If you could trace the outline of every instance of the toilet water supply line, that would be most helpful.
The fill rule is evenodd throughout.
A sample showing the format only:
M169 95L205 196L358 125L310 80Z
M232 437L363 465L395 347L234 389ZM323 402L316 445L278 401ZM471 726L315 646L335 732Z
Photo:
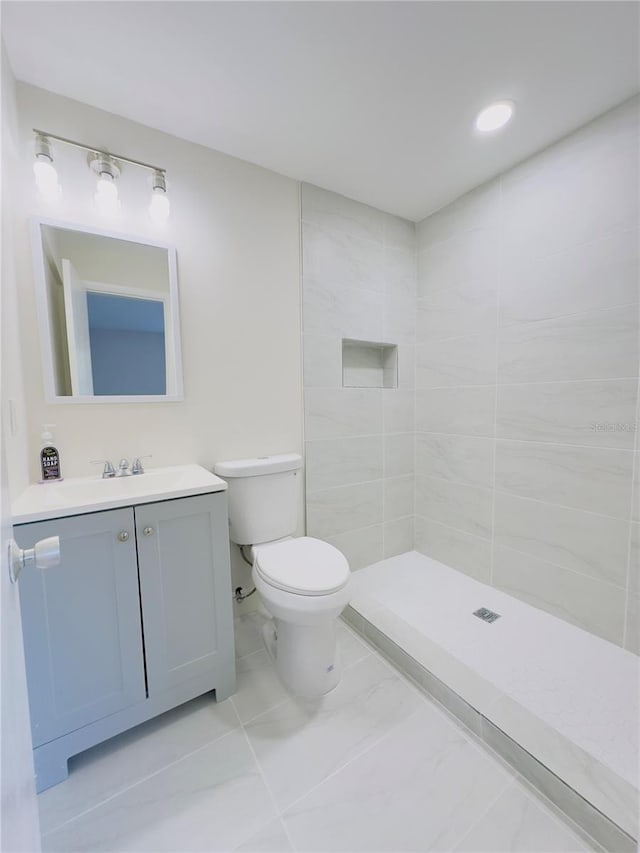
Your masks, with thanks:
M234 594L234 598L237 603L244 600L251 596L256 590L255 585L252 590L245 594L242 591L243 588L240 586L235 589ZM243 545L238 545L240 552L243 559L250 567L254 564L250 561L245 554Z

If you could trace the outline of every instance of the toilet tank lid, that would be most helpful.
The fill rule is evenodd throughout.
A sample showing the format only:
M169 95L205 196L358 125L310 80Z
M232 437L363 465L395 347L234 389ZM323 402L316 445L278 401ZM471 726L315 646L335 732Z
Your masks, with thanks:
M289 453L262 457L219 462L214 466L214 472L221 477L244 477L265 475L296 470L302 468L302 458L299 454Z

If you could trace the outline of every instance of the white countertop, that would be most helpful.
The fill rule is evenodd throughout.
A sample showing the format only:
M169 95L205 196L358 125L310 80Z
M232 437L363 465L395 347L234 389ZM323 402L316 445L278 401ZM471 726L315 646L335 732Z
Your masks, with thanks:
M160 468L148 468L144 474L106 479L93 477L71 478L56 482L31 485L12 502L12 520L14 525L43 520L107 510L116 508L227 490L227 483L200 465L189 464Z

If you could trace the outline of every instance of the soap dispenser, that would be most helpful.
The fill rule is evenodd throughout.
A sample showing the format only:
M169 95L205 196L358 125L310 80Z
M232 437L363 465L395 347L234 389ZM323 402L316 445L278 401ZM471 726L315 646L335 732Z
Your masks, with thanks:
M41 435L42 441L40 455L41 477L41 483L62 480L60 468L60 462L58 450L53 444L53 435L48 428L56 426L53 424L45 424L43 433Z

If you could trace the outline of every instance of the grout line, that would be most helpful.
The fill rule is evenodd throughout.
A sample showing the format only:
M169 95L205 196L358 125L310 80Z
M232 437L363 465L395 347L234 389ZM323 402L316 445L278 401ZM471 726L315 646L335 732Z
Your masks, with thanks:
M631 569L632 535L634 519L634 509L636 502L640 502L640 490L637 484L640 483L640 471L638 458L640 449L639 445L638 432L640 425L640 379L639 377L636 398L636 427L634 439L634 446L631 485L631 498L628 528L627 557L625 592L625 610L623 618L623 628L622 647L626 649L628 641L631 597Z
M547 380L541 380L525 382L498 382L499 387L524 387L546 385L560 385L575 384L625 382L635 381L638 375L633 375L610 377L571 378L567 379ZM453 388L457 389L476 388L489 388L494 387L492 383L460 384L451 385L429 386L422 388L417 388L418 391L424 391L439 390ZM331 386L316 386L324 388L331 388ZM399 390L397 389L386 389L389 390ZM420 364L416 367L422 367ZM333 390L339 390L334 387Z
M282 819L282 813L277 803L276 799L270 786L267 781L266 775L263 770L259 761L256 753L245 729L243 724L242 729L245 740L253 758L257 770L266 791L272 803L276 815L280 822L292 850L296 850L285 823ZM264 824L265 828L270 821Z
M225 738L229 737L244 728L240 720L234 705L230 703L238 720L238 725L230 731L228 731L195 749L180 755L180 757L167 763L157 770L142 777L131 783L124 786L94 805L77 814L55 827L42 834L42 838L51 835L69 824L74 822L107 804L121 795L133 789L164 772L170 768L182 762Z
M493 436L492 482L491 491L491 536L489 574L489 585L494 586L495 541L496 478L497 470L497 427L498 405L499 362L500 346L500 336L497 331L495 342L495 384L494 403ZM499 178L499 205L498 252L498 279L496 291L496 325L499 330L500 308L500 295L503 282L502 276L503 264L503 185L503 179Z
M469 827L457 841L455 845L452 849L455 853L472 832L487 816L500 799L516 784L516 778L512 775L507 781L503 788L501 788L498 794L492 799L487 807L477 819L473 820Z

